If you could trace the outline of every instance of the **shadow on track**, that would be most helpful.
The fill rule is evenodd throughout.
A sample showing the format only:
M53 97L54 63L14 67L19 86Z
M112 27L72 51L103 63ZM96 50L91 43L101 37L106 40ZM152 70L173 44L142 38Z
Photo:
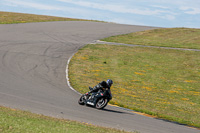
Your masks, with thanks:
M101 109L96 109L95 107L88 105L85 106L95 110L100 111L102 111L114 113L123 114L134 115L134 113L129 112L125 112L125 109L123 113L123 109L122 111L119 111L111 109L105 109L107 108Z
M130 112L131 113L127 112L117 111L116 110L106 109L105 108L100 110L110 112L114 113L125 114L134 115L134 114Z

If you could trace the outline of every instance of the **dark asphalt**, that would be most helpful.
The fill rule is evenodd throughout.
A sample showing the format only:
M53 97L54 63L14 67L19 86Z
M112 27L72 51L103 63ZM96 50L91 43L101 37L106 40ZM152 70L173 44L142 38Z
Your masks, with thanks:
M153 27L122 25L109 23L89 22L48 22L38 23L16 24L0 25L0 105L16 108L55 117L81 121L97 125L122 129L130 131L134 131L136 130L142 133L199 133L200 131L195 129L165 121L147 117L120 109L112 106L108 106L103 110L98 110L84 106L80 106L77 102L79 95L70 89L67 85L65 71L68 59L74 53L81 47L96 40L109 36L133 32L145 30L149 29L153 29Z

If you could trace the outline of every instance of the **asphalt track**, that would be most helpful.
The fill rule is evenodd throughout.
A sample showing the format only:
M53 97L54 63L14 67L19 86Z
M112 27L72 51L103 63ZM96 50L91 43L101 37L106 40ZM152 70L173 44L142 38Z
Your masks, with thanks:
M31 111L31 112L60 118L64 118L93 124L103 126L127 130L128 131L138 131L142 133L199 133L199 130L191 128L178 124L137 114L135 113L111 106L107 106L104 110L99 110L92 108L78 105L77 101L80 95L70 89L67 84L65 71L68 59L81 47L96 40L109 36L145 30L149 29L153 29L153 27L136 26L94 22L68 21L70 22L48 22L38 23L16 24L0 25L0 105Z

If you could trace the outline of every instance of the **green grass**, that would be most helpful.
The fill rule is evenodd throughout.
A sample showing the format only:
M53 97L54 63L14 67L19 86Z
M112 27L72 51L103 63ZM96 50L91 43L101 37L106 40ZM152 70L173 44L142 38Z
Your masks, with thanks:
M114 129L106 128L95 126L85 123L86 124L62 119L58 119L41 115L33 114L29 112L16 110L0 106L0 132L3 133L84 133L82 132L89 133L116 133L124 133L126 132Z
M200 29L181 28L165 28L161 29L157 29L144 31L138 32L122 35L109 37L101 40L104 40L102 41L114 42L130 44L144 45L153 46L171 47L180 48L185 48L196 49L200 49Z
M114 81L113 87L111 88L113 96L111 103L123 107L146 113L157 117L166 119L193 126L200 127L200 85L200 52L190 51L170 50L153 48L133 47L124 46L104 45L96 44L98 45L88 45L78 51L73 57L69 65L69 76L71 85L80 92L84 93L88 91L88 86L94 86L103 80L110 79Z
M52 16L38 15L28 14L20 13L4 12L0 12L0 24L5 24L22 23L39 22L57 21L92 21L92 20L76 19L71 18L57 17Z

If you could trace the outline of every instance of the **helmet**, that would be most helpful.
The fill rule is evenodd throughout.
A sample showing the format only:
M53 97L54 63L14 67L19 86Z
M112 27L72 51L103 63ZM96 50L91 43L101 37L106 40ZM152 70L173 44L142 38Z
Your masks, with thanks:
M111 86L113 83L113 82L110 78L109 80L108 78L107 83L111 88Z

